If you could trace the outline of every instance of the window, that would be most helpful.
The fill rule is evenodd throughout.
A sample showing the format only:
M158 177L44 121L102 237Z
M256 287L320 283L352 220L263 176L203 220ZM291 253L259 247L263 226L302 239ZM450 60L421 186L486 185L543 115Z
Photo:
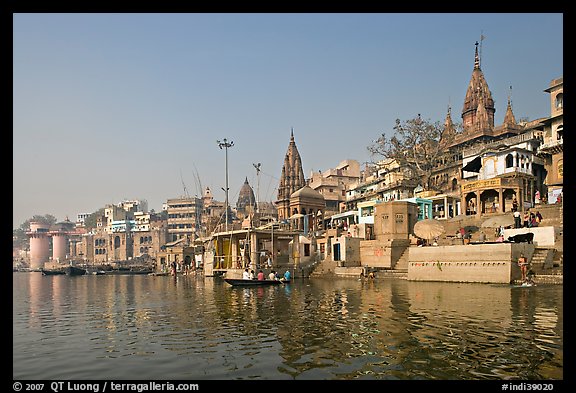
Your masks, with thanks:
M506 168L512 168L514 165L514 158L511 153L506 156Z
M556 95L555 100L555 105L556 109L560 109L563 108L563 93L560 93Z

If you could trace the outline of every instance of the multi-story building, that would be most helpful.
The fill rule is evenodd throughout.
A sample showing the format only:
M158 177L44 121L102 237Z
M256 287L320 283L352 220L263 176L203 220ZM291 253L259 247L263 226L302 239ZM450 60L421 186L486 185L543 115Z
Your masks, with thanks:
M339 163L337 167L329 169L323 172L311 173L309 181L309 186L324 196L326 207L326 215L329 216L340 212L340 204L346 201L346 193L349 187L358 184L360 177L360 166L359 161L348 159Z
M558 196L563 192L563 76L551 81L548 88L544 91L550 94L550 102L551 114L549 118L543 121L542 145L538 148L537 155L543 159L546 172L546 176L544 182L544 186L541 192L541 198L549 203L556 203Z
M364 176L364 181L357 184L347 189L345 206L347 211L355 210L359 208L359 204L369 201L377 200L384 202L408 198L414 196L414 189L417 185L417 182L409 178L407 170L399 164L397 160L391 159L385 159L378 162L372 167L373 173Z
M195 197L180 197L180 198L167 199L167 219L168 241L171 242L181 239L186 239L191 242L195 239L197 230L200 224L202 208L202 199Z

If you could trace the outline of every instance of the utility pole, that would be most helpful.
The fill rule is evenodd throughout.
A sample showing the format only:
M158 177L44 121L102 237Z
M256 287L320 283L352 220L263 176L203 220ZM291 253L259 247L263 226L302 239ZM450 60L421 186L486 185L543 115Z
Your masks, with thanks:
M228 184L228 148L234 145L233 141L228 142L226 138L224 138L223 141L217 140L218 145L220 149L225 148L225 169L226 173L225 194L225 231L228 232L228 206L229 202L228 197L228 193L229 189Z
M257 172L257 184L256 203L256 211L258 214L259 210L259 175L260 171L261 163L257 163L259 164L253 164Z

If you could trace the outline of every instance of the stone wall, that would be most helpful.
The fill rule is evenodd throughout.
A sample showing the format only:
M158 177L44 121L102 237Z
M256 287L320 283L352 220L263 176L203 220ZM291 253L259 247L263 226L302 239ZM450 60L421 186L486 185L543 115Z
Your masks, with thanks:
M443 246L413 247L409 248L408 280L423 281L466 282L497 283L510 283L521 278L521 273L516 261L522 252L530 262L535 249L534 245L525 243L501 243L499 244L475 244L456 246Z
M393 239L391 240L383 240L361 241L360 244L360 249L361 265L364 266L377 268L390 269L394 268L404 251L409 245L409 239Z
M533 242L539 247L546 247L553 248L556 244L556 240L555 227L551 226L547 226L543 227L522 228L514 229L504 229L504 239L508 241L508 237L517 235L518 234L533 233L534 237Z

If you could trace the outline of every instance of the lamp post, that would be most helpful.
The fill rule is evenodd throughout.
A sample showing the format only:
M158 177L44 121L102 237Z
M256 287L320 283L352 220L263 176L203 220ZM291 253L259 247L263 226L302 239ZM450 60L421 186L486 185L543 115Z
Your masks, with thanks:
M218 145L220 149L225 148L225 169L226 173L225 194L225 231L228 232L228 189L229 191L228 182L228 148L234 145L234 141L229 141L224 137L223 141L217 140Z
M259 210L259 175L260 171L261 163L257 163L259 164L253 164L257 172L257 185L256 204L256 209L255 209L258 214Z

